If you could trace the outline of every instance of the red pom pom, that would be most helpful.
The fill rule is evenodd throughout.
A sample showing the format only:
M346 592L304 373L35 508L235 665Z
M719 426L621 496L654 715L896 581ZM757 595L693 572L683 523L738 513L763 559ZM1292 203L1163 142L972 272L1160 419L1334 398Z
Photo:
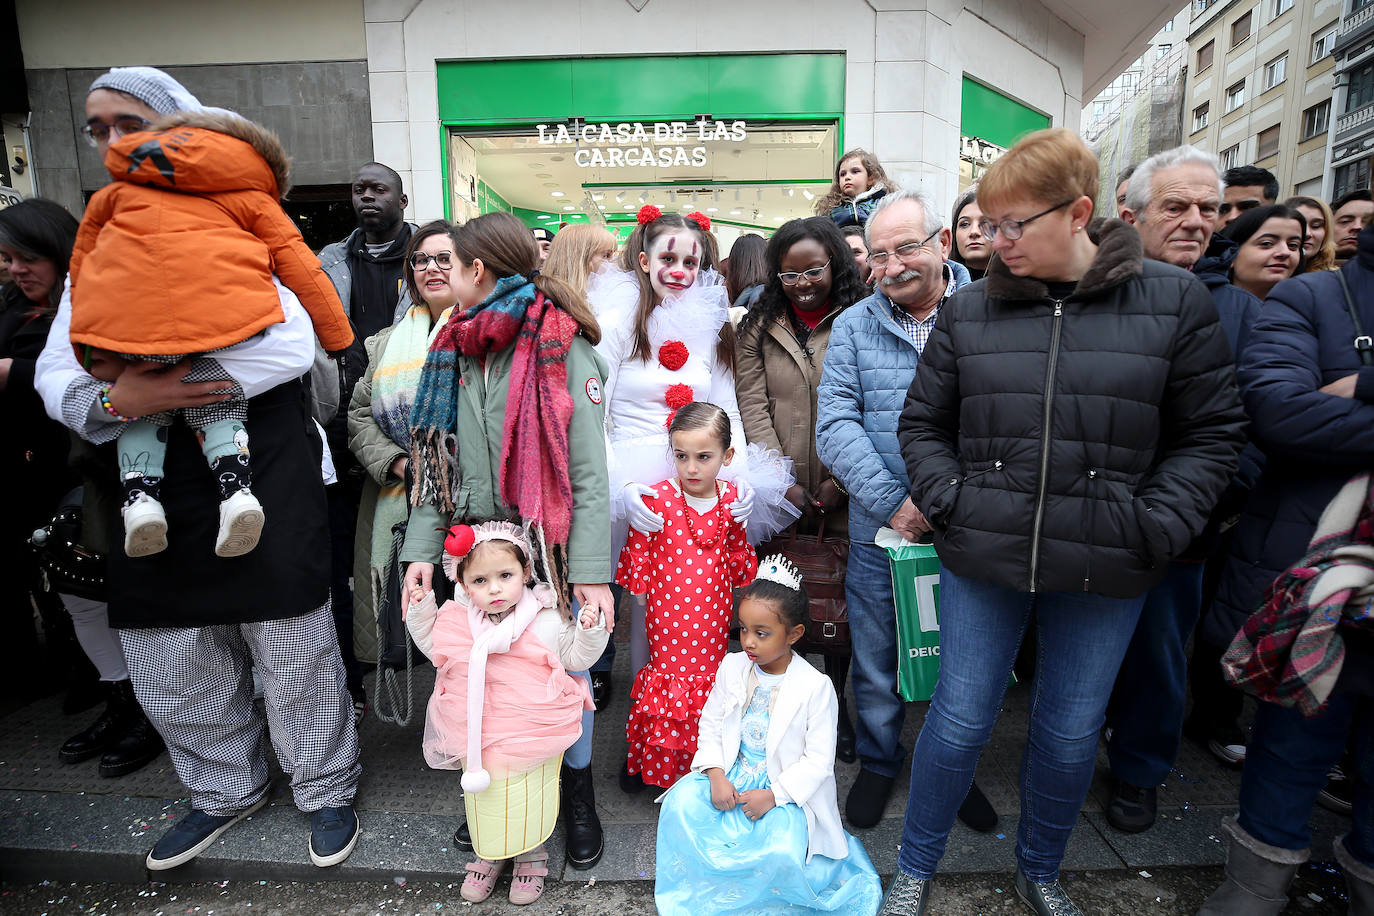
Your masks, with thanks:
M459 524L451 527L445 540L444 547L447 553L456 557L463 557L473 548L475 541L475 533L471 526Z
M660 347L658 358L661 365L671 371L676 371L684 366L689 356L689 351L682 341L671 340L666 342Z
M671 430L671 426L677 412L677 410L671 410L665 422L665 428Z
M704 231L710 231L711 227L710 219L705 214L698 211L694 211L686 215L686 219L694 221Z
M637 218L637 223L642 226L654 221L662 216L662 211L657 207L653 205L645 205L638 211Z
M694 401L694 392L690 385L683 384L676 384L669 387L665 395L667 406L674 411Z

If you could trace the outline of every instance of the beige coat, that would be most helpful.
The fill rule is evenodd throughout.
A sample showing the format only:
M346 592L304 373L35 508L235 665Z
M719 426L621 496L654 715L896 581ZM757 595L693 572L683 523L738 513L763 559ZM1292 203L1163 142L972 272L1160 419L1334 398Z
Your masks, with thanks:
M798 343L785 314L764 327L751 329L737 339L735 376L738 407L747 440L775 449L792 460L797 483L813 494L830 475L817 454L816 437L817 392L834 319L843 311L837 309L827 314L809 336L805 347ZM826 522L826 536L847 534L847 512L829 513Z

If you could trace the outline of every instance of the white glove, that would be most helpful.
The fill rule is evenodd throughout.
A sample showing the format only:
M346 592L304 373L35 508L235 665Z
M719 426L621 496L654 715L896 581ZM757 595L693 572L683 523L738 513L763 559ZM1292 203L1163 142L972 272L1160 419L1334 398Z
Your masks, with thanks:
M654 512L645 504L643 497L656 495L652 488L638 483L631 482L622 488L622 497L626 510L627 519L631 527L645 535L656 534L664 529L664 520L660 515Z
M736 480L735 485L739 495L729 506L733 519L741 525L746 525L754 507L755 492L744 480Z

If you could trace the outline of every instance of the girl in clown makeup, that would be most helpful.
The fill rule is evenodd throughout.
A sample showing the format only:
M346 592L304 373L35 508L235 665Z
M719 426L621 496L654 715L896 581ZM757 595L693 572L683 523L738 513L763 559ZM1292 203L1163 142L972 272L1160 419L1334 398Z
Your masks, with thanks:
M629 526L647 535L662 531L664 520L646 506L643 497L653 495L652 485L674 475L667 427L674 411L695 400L718 404L729 416L733 442L746 442L735 399L733 372L734 335L728 316L727 291L716 272L702 267L706 252L703 236L711 227L706 215L663 213L655 206L644 206L621 255L620 270L598 272L588 280L588 298L604 334L596 349L608 365L604 388L610 474L613 555L623 547ZM783 496L793 480L789 462L775 453L752 446L741 451L723 476L736 484L741 495L730 507L733 518L746 526L749 542L757 543L794 521L798 513ZM649 659L643 602L634 604L631 635L632 671L637 672Z

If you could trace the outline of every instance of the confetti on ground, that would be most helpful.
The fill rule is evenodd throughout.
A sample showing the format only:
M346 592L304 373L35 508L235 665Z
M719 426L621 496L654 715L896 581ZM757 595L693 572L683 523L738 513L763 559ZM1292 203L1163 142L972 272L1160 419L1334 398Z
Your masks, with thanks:
M1149 871L1142 870L1138 872L1140 876L1147 879L1152 877L1152 875Z
M1316 903L1322 903L1324 898L1320 895L1314 892L1308 892L1307 897Z

